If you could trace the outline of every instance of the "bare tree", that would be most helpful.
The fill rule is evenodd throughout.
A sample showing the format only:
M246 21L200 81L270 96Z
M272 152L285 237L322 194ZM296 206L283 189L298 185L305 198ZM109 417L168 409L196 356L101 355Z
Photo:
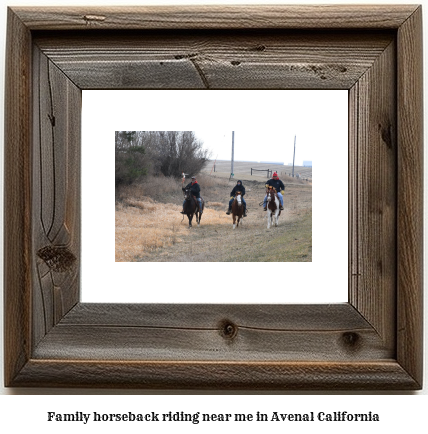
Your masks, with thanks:
M210 157L210 152L203 148L203 142L197 138L193 131L152 131L150 132L139 132L139 136L148 152L152 161L153 169L161 173L166 176L180 177L183 171L190 174L198 174Z
M203 142L197 138L193 131L115 131L116 180L116 187L122 184L128 184L141 179L150 171L156 174L161 173L165 176L180 177L182 172L194 175L198 174L210 157L210 152L203 148Z

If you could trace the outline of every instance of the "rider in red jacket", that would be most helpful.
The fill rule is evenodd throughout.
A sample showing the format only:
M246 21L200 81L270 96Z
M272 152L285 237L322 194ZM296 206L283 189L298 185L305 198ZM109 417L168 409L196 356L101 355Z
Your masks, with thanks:
M276 189L277 195L280 201L280 210L284 210L283 205L283 194L285 187L283 183L279 178L277 174L277 172L274 172L271 179L266 183L266 187L272 186ZM267 211L267 194L264 199L263 205L264 207L264 211Z

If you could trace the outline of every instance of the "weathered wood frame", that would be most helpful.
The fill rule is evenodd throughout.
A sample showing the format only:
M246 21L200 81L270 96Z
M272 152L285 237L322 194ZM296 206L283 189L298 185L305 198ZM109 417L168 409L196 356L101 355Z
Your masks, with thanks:
M421 6L247 6L100 8L14 8L8 10L6 79L5 162L5 386L266 389L416 389L422 388L422 145L422 15ZM335 305L113 305L87 304L79 302L80 211L80 131L81 90L93 88L260 89L349 89L349 302Z

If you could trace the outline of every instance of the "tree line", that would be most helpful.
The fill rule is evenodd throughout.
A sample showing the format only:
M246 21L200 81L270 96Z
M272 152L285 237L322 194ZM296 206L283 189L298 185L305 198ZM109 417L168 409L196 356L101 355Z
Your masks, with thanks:
M115 131L115 170L116 186L128 184L141 180L148 174L161 174L165 176L179 178L182 172L192 175L199 173L209 159L211 153L203 147L203 142L197 138L193 131Z

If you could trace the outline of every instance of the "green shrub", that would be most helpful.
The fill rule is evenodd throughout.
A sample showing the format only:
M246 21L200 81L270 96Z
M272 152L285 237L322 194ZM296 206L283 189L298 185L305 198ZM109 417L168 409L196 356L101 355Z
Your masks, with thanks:
M116 187L123 185L128 185L140 179L147 174L148 170L149 162L146 156L146 152L145 147L140 144L136 144L136 132L120 131L116 132L115 155L115 183Z

